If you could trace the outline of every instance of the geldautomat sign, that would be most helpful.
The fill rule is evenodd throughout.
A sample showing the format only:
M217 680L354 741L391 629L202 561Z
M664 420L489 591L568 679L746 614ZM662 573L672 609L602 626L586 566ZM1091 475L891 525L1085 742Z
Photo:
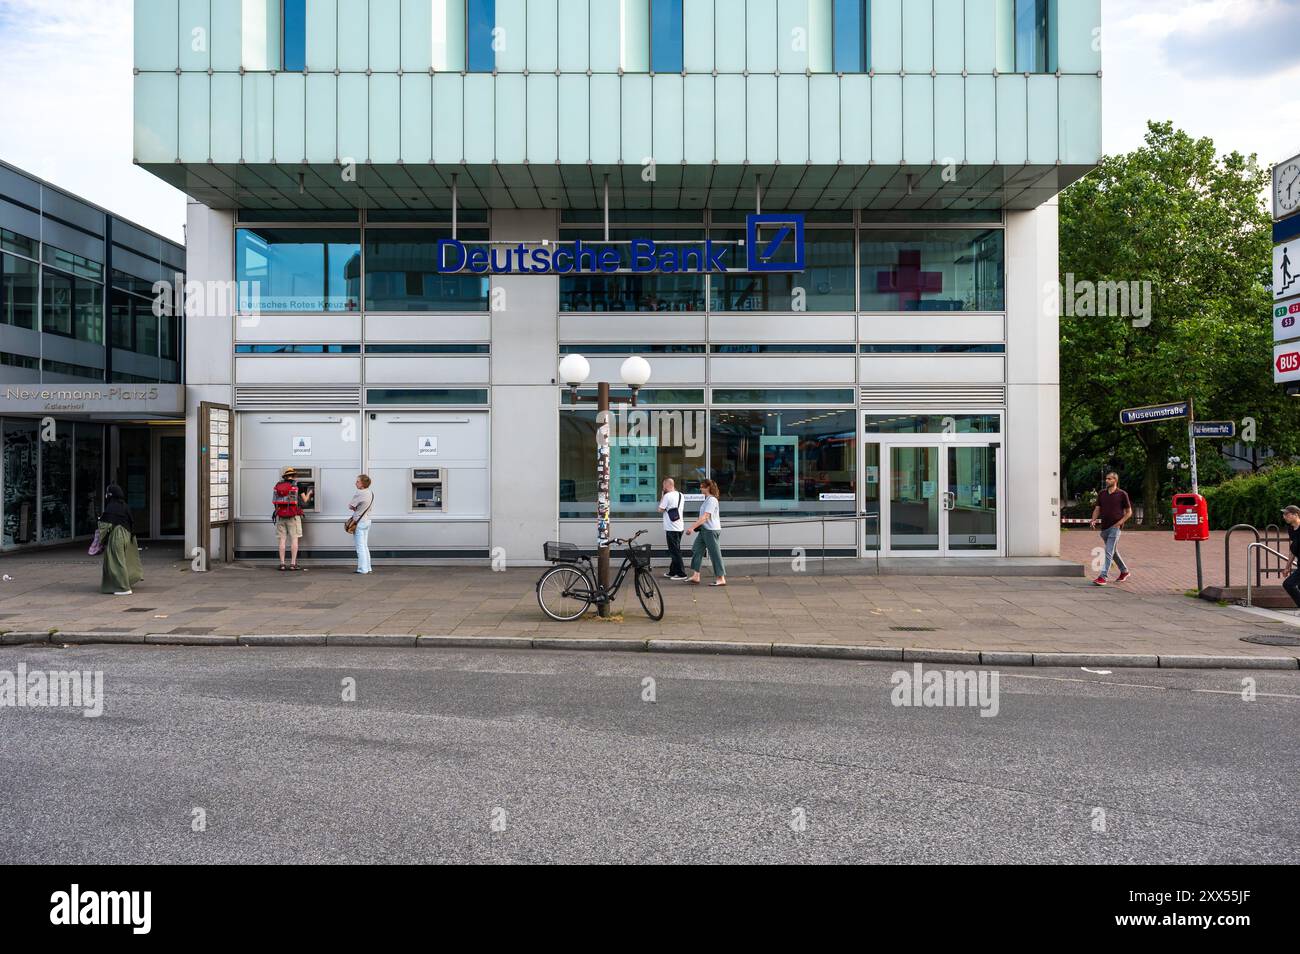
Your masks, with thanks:
M804 221L801 214L765 213L747 215L743 257L738 243L709 240L695 243L661 243L649 238L636 238L621 244L587 241L499 244L465 243L455 239L438 240L436 269L440 272L492 275L541 275L635 273L803 272L805 266Z

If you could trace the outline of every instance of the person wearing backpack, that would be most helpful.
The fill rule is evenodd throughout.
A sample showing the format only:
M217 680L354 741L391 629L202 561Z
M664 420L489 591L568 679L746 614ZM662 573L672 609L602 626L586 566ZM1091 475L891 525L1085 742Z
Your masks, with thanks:
M299 492L298 484L293 480L295 472L293 467L287 466L282 469L280 481L275 484L273 491L274 519L277 533L280 570L298 570L297 560L300 541L302 534L303 503L311 504L312 491ZM287 567L285 561L286 540L291 542L291 562Z
M684 496L676 490L673 478L666 478L662 483L663 493L658 509L662 514L666 540L672 563L664 578L672 580L687 580L681 549L681 541L684 529L683 512Z

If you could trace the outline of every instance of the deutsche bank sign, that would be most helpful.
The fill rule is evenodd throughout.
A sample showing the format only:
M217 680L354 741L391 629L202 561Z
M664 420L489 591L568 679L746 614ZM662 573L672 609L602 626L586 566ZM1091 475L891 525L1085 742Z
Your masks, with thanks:
M436 270L441 273L562 275L611 273L622 271L645 273L801 272L805 269L804 218L798 213L755 213L747 216L744 263L733 261L736 243L707 240L696 243L660 243L648 238L636 238L627 243L627 255L609 243L584 241L536 244L523 242L512 245L467 244L455 239L440 239L437 245Z

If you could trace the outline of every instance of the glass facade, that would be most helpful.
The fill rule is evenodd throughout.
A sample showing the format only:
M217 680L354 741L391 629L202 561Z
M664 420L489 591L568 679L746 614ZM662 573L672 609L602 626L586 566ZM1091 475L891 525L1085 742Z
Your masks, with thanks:
M870 71L870 0L834 0L833 20L834 71L841 73L861 73Z
M284 71L301 72L306 68L306 14L307 0L282 0L283 14L283 67Z
M4 419L3 424L3 543L6 548L35 542L38 523L37 508L40 444L36 420Z
M0 322L20 328L35 329L38 297L38 267L35 262L8 253L0 254Z
M467 0L466 37L468 72L490 72L496 68L497 41L495 0Z
M855 302L854 271L854 233L852 229L809 229L805 230L805 271L801 273L739 273L710 276L711 306L712 311L735 312L757 311L762 312L818 312L853 311ZM745 237L744 230L714 229L710 234L710 238L741 242ZM742 259L742 252L735 251L732 260Z
M1050 41L1050 0L1015 0L1015 68L1017 72L1042 73L1053 73L1057 69L1054 53L1055 44Z
M957 311L1001 311L1005 308L1004 242L1002 229L906 229L896 230L862 231L860 238L861 311L868 312Z
M236 230L236 268L241 312L292 313L349 312L358 310L361 279L361 250L359 229L241 228Z
M488 311L488 277L468 274L444 274L435 270L438 240L451 238L451 228L439 229L367 229L365 235L365 298L367 310L406 312L433 311ZM485 243L488 238L487 229L458 229L457 239L468 244Z
M710 420L711 471L721 490L724 513L768 513L774 510L798 513L853 513L856 507L856 411L850 410L782 408L713 410Z
M683 68L683 0L651 0L651 19L650 56L651 70L658 72L681 72Z

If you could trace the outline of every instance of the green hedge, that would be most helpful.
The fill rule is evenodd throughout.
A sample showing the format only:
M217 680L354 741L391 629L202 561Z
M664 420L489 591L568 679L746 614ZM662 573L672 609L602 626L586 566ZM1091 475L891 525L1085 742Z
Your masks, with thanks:
M1269 524L1282 525L1281 510L1290 503L1300 506L1300 466L1287 466L1273 469L1262 473L1235 477L1215 487L1205 488L1203 492L1207 500L1210 521L1212 529L1226 529L1238 523L1250 524L1261 528Z

